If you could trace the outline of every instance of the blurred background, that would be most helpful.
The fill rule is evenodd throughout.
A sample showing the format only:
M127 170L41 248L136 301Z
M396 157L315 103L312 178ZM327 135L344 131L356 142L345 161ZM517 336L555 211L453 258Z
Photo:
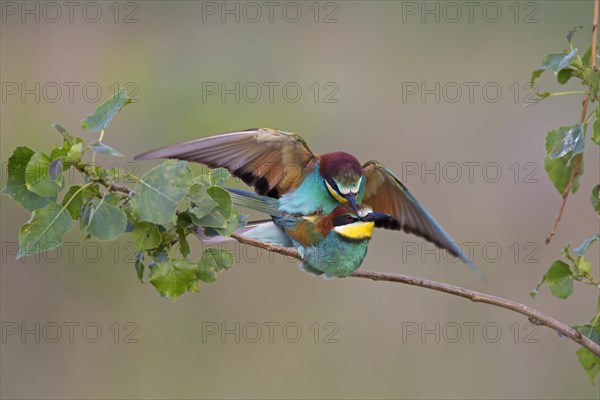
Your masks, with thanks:
M597 289L577 284L573 296L565 302L552 297L545 286L534 301L528 294L566 243L576 245L598 230L598 221L590 205L590 191L600 178L598 148L587 152L581 190L570 198L556 236L548 247L543 242L560 206L560 196L548 180L543 167L545 132L579 122L581 96L564 96L525 108L533 96L526 82L545 54L559 52L567 46L565 35L574 26L585 25L573 40L582 54L591 42L592 1L462 2L233 2L79 2L75 4L3 1L0 42L2 187L6 179L6 162L16 145L47 151L61 138L49 125L56 122L91 141L95 135L81 132L80 120L124 84L138 102L125 108L111 124L104 141L127 155L123 158L98 157L102 165L118 164L141 176L157 162L132 163L133 156L149 149L212 134L257 127L289 129L303 136L315 152L346 150L362 160L378 159L395 172L482 269L488 279L480 281L463 265L411 235L377 230L362 269L416 275L525 302L571 325L586 323L596 312ZM132 262L133 247L127 234L117 243L85 241L77 226L65 239L69 247L14 261L19 228L30 216L9 198L1 196L2 265L0 271L2 337L0 395L9 398L598 398L598 382L593 387L576 359L577 345L548 329L535 327L519 314L420 288L358 279L323 280L300 271L293 260L244 247L235 247L239 262L214 283L174 301L161 298L150 284L139 284ZM560 90L551 74L539 80L541 91ZM596 245L588 253L597 277L600 262Z

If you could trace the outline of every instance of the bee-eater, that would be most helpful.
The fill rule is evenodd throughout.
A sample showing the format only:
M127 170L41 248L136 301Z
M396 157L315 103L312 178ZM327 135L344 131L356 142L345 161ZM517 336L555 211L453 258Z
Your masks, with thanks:
M301 137L291 132L265 128L223 134L194 140L150 151L137 156L138 160L161 158L171 158L202 163L212 168L223 167L255 189L256 193L277 199L278 210L286 214L312 216L317 214L330 215L337 206L348 203L356 212L358 203L362 203L381 213L391 214L394 218L375 221L375 226L387 229L400 230L419 236L458 257L473 270L478 271L474 264L464 255L450 236L417 201L398 177L379 162L373 160L361 165L355 157L345 152L337 152L315 155Z
M316 275L325 274L326 277L345 277L350 275L359 268L367 252L367 248L375 223L393 218L389 215L375 212L368 206L359 204L354 207L348 203L340 204L328 214L302 215L285 213L277 209L277 204L270 199L256 194L241 190L229 189L232 193L232 197L235 204L267 213L272 216L273 222L262 223L249 229L243 227L241 235L265 242L288 247L292 246L297 249L303 260L301 266L304 270Z

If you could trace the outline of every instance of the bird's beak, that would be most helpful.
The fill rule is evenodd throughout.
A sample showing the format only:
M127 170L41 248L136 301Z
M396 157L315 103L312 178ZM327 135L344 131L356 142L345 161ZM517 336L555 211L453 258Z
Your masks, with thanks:
M348 201L351 205L355 213L358 215L357 205L356 203L355 194L353 193L349 193L349 194L345 196Z
M383 213L375 212L373 212L368 214L364 217L360 218L361 221L371 221L375 222L383 220L391 219L395 218L393 216Z

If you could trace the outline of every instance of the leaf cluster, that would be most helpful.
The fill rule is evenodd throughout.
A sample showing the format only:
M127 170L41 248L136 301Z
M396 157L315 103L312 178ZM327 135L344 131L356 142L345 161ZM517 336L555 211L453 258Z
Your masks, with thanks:
M575 94L584 95L582 116L580 122L550 130L546 135L544 165L549 179L562 196L564 203L569 193L575 193L580 187L580 178L584 172L583 163L583 155L586 144L586 134L588 125L592 124L592 133L591 140L594 145L600 145L600 104L598 100L600 85L600 72L596 66L595 52L591 45L581 57L572 42L575 32L583 27L576 27L567 34L568 48L559 53L549 54L544 57L541 66L532 73L530 83L532 88L537 79L546 71L553 73L558 83L563 86L572 80L578 80L585 90L581 91L547 92L537 93L538 102L550 97ZM592 263L585 259L584 254L592 244L600 239L600 235L594 234L586 239L578 248L571 250L569 245L560 250L563 258L554 261L530 295L534 298L541 286L545 283L552 294L557 298L566 299L573 293L575 281L600 287L600 280L592 276ZM582 346L577 352L580 363L588 374L592 383L600 372L600 358ZM573 327L600 345L600 298L599 296L596 315L589 324ZM599 195L600 185L595 185L591 191L591 204L596 216L600 216L600 200ZM588 103L592 105L592 111L586 116Z
M228 170L218 169L196 176L185 161L167 160L140 177L118 168L105 169L95 162L95 153L116 157L123 155L103 142L104 132L116 114L131 101L123 88L117 94L103 103L82 121L82 129L100 133L99 138L86 144L82 138L72 136L61 125L52 125L63 137L62 144L47 153L24 146L17 147L9 159L7 184L2 193L9 196L31 213L31 218L19 229L19 252L17 258L53 249L62 245L64 236L73 228L74 222L78 221L80 230L90 238L103 241L113 241L127 234L137 247L135 270L141 282L146 277L145 268L149 267L148 280L161 295L175 299L184 293L197 291L199 282L215 282L217 274L233 266L234 255L218 248L206 248L198 261L191 261L189 238L198 234L230 236L241 224L238 210L233 205L228 191L220 187L229 177ZM83 183L67 187L64 177L71 167L83 175ZM126 178L136 183L133 188L116 184ZM90 151L93 155L92 162L85 162L85 156Z

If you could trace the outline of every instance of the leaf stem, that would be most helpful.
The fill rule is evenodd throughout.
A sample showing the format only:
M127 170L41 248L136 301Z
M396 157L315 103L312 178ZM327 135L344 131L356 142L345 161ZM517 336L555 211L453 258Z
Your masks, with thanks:
M584 91L566 91L562 92L553 92L549 93L547 97L551 97L567 95L581 94L585 94L588 92Z
M98 141L100 143L102 142L104 135L105 132L103 128L100 133L100 135ZM92 157L92 164L96 164L95 163L96 152L93 152Z
M88 183L78 189L69 199L63 207L63 209L66 209L71 202L75 197L78 194L85 189L91 185L91 183Z

